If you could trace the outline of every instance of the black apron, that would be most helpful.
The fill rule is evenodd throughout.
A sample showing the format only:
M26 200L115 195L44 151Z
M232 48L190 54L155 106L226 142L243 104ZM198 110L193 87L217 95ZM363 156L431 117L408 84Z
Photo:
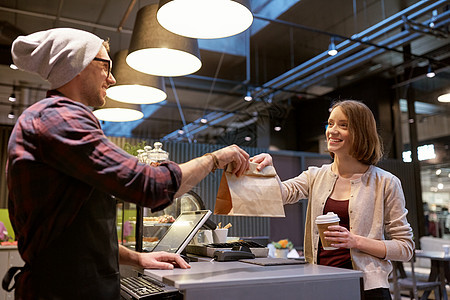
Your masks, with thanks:
M62 236L58 237L44 253L39 254L22 272L29 272L30 280L25 283L20 279L24 274L16 275L16 293L23 283L25 289L33 288L37 296L32 299L84 299L109 300L120 299L120 280L118 258L118 245L116 223L116 201L109 196L94 189L89 198L83 205L73 222Z

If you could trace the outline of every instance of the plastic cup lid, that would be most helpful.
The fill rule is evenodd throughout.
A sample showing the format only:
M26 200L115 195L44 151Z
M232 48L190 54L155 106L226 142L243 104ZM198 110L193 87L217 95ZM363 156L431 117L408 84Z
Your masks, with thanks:
M329 212L325 215L323 215L317 216L316 220L316 224L322 224L335 222L339 222L340 219L337 214L336 214L332 212Z

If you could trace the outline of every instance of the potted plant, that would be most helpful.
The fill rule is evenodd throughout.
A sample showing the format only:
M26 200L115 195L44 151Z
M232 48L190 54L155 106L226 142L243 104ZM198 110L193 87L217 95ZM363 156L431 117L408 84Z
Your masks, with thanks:
M275 257L280 258L287 258L288 253L293 249L293 243L287 239L284 239L277 242L272 242L272 244L275 248Z

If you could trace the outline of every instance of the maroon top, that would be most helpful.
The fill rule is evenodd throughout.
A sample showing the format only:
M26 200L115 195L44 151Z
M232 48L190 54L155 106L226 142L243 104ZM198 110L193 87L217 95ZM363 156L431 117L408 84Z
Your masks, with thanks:
M340 248L336 250L324 250L319 239L318 264L323 265L345 268L352 269L352 265L351 261L350 250L346 248ZM349 230L349 219L348 208L349 200L343 200L339 201L328 198L325 205L324 209L323 214L327 214L329 212L333 212L339 216L340 220L339 225L344 227Z

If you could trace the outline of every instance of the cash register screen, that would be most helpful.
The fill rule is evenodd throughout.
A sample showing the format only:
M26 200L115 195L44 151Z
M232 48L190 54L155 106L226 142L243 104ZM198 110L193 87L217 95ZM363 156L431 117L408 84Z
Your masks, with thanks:
M212 213L210 210L201 210L197 211L182 212L153 249L152 252L159 251L164 251L172 253L176 253L180 254L184 249L197 232L207 220Z

